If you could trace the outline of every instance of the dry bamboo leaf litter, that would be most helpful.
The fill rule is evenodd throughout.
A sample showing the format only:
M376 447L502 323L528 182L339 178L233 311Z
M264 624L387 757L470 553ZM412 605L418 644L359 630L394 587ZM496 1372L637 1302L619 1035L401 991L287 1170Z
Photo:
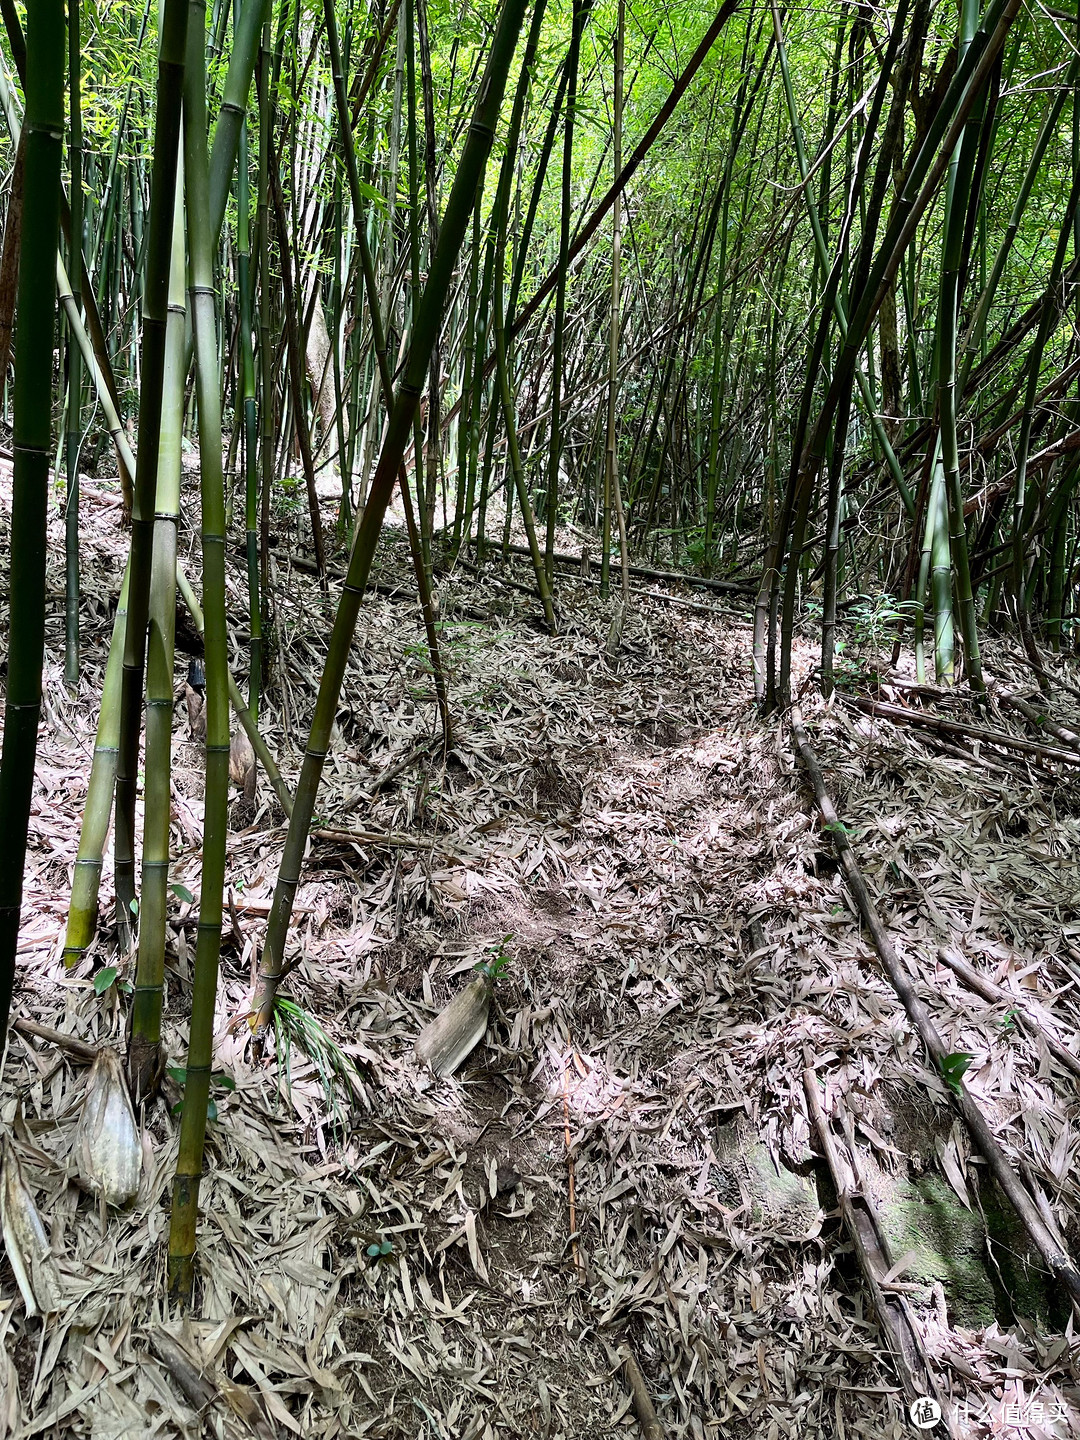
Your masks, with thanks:
M894 1375L834 1221L798 1179L813 1157L801 1087L802 1044L810 1043L829 1092L843 1100L867 1175L903 1165L970 1164L950 1143L943 1082L927 1070L890 990L875 972L778 730L751 715L747 627L648 602L630 617L618 669L603 658L608 614L591 591L564 586L565 635L537 634L529 601L456 579L441 583L459 739L447 759L416 748L434 732L418 622L410 639L401 604L365 606L318 811L325 828L412 835L415 851L315 840L298 898L289 993L356 1065L356 1085L333 1113L318 1063L295 1047L289 1068L253 1061L232 1021L243 1015L282 836L272 798L231 842L231 878L244 933L224 955L217 1054L238 1088L219 1097L200 1233L199 1344L218 1380L257 1403L273 1433L394 1437L636 1434L618 1346L628 1343L669 1436L899 1435L909 1433ZM1067 946L1077 944L1076 783L1012 758L994 770L936 751L923 737L834 709L823 717L842 812L903 956L933 956L942 942L1033 1005L1071 1049L1079 1021ZM26 1319L6 1267L0 1270L8 1432L194 1434L195 1414L149 1341L162 1326L162 1253L176 1124L161 1105L148 1118L140 1196L102 1230L98 1206L71 1185L71 1154L88 1072L46 1042L26 1035L8 1051L0 1110L14 1137L66 1291L49 1332ZM18 1004L32 1018L95 1045L122 1043L122 1003L95 996L88 975L108 958L108 924L83 970L65 977L57 953L91 737L51 661ZM1076 1126L1070 1083L1030 1037L934 966L926 999L949 1043L975 1057L967 1075L1010 1153L1023 1156L1057 1224L1073 1223ZM933 1359L984 1431L1012 1405L1074 1408L1074 1344L1066 1334L957 1324L943 1296L924 1284L912 1296ZM291 663L281 711L267 713L266 736L290 781L323 650L318 592L297 577L277 596ZM411 1050L424 1023L501 948L510 958L484 1042L455 1076L434 1080ZM196 894L200 824L198 754L178 724L173 876ZM87 645L103 644L121 551L115 512L100 508L87 571L104 600ZM166 998L170 1055L183 1050L193 933L178 903ZM570 1231L565 1132L573 1158L577 1231ZM228 1403L214 1407L220 1434L246 1423Z

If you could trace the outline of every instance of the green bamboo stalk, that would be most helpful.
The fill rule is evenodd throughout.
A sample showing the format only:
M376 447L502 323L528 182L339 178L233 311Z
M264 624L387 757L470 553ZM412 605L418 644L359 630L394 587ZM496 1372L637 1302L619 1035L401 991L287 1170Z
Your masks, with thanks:
M96 929L102 860L112 809L119 738L119 707L128 593L128 571L125 567L113 628L104 678L98 724L72 885L63 956L65 965L70 968L78 964L93 938Z
M237 260L242 381L245 494L245 545L248 592L249 652L248 707L257 721L262 681L262 644L258 544L259 475L258 470L258 425L254 352L254 321L251 277L250 198L247 118L240 127L237 173ZM234 14L237 30L234 43L240 39L240 15L249 8L260 11L258 0L246 0L245 6L236 0Z
M259 480L261 491L260 527L260 635L267 629L270 593L269 576L269 552L270 504L274 472L274 379L271 340L269 210L269 154L271 143L272 105L270 95L271 71L271 46L270 23L267 19L262 31L259 60L259 114L257 192L257 217L259 292L258 311L259 339L259 429L260 433ZM260 657L261 671L266 671L266 656L264 651Z
M188 245L189 304L195 352L200 449L205 636L206 707L206 768L201 891L185 1089L169 1234L168 1287L171 1295L186 1303L193 1287L198 1201L207 1121L225 874L230 741L225 588L225 519L214 262L207 156L206 82L203 52L206 0L190 0L184 103L184 150Z
M409 313L414 319L421 295L420 268L420 240L421 210L419 194L419 165L417 123L415 50L416 46L416 0L405 0L404 17L406 42L407 158L408 191ZM419 531L423 570L431 574L431 532L425 499L423 460L424 423L418 407L413 424L413 472L419 517ZM430 422L431 395L429 379L428 409Z
M504 0L472 120L450 194L437 247L431 259L428 281L415 316L404 374L396 393L388 428L368 499L357 531L331 637L269 919L253 1007L253 1027L262 1034L272 1018L284 961L284 947L309 829L358 613L389 499L406 448L456 264L493 139L507 77L528 0Z
M553 559L559 500L559 472L563 450L562 416L565 358L565 315L569 264L573 141L577 99L578 68L581 39L590 8L590 0L573 0L571 40L567 63L567 94L563 141L558 274L556 289L552 365L552 390L546 509L545 569L549 586L553 577Z
M393 404L393 385L376 275L367 232L367 208L363 203L351 124L333 0L324 0L324 13L345 166L353 209L357 240L379 380L388 412ZM430 545L425 559L422 529L419 534L406 469L403 464L398 471L414 572L416 578L438 706L446 747L452 745L452 729L445 674L439 646L436 608L431 594ZM373 414L370 423L374 426L376 418Z
M161 1019L164 980L171 808L171 750L174 697L174 645L176 602L177 533L181 498L182 440L186 373L186 334L183 175L181 160L173 222L172 253L162 402L148 633L144 821L138 949L128 1051L128 1077L136 1104L154 1092L162 1068Z
M748 25L744 43L742 66L745 78L735 102L724 170L718 195L722 207L719 219L720 253L717 275L717 291L714 301L710 395L709 445L707 467L704 549L705 574L711 573L716 502L719 485L719 449L723 392L732 327L728 322L731 306L724 305L728 260L728 239L733 167L746 129L746 118L749 106L761 85L772 46L768 46L757 70L752 95L747 98L750 75L749 58L752 31Z
M472 394L476 378L474 374L476 359L477 309L480 251L481 215L479 197L473 215L473 233L470 251L466 308L466 324L462 357L462 378L459 404L457 472L455 490L455 511L451 544L452 554L457 557L463 538L467 539L471 529L471 515L466 522L467 482L472 436Z
M629 600L629 560L625 519L620 488L618 454L618 376L621 312L622 197L615 202L612 213L612 253L609 332L607 429L605 450L603 559L601 591L606 597L611 534L611 519L614 512L618 537L622 582L620 601L613 618L607 644L608 654L616 654L621 646L622 632ZM618 175L622 165L625 0L618 0L616 20L613 109L613 170Z
M45 565L51 436L53 339L56 314L55 258L58 244L64 114L65 28L63 0L38 0L29 10L26 78L25 171L19 274L13 437L14 458L11 533L8 669L0 779L0 1057L5 1047L16 966L24 868L37 747L45 631Z
M956 574L956 600L959 610L970 686L978 693L986 691L982 676L976 613L972 590L960 471L957 405L957 327L960 303L964 235L967 210L979 204L974 175L982 122L981 103L973 112L951 162L946 194L937 342L938 406L940 421L944 496L946 501L951 560ZM942 604L947 601L949 614L946 623L935 622L935 638L948 635L944 653L936 648L935 659L939 682L951 683L953 677L952 592L951 576L947 594L941 593ZM963 57L975 33L978 17L977 0L962 0L957 52ZM938 589L935 585L935 612L938 601Z
M425 571L429 578L432 574L431 542L437 499L438 479L442 453L440 416L441 404L441 342L438 336L429 362L428 405L425 429L424 466L422 471L420 452L416 452L417 500ZM430 255L436 247L438 236L438 216L436 192L437 145L434 116L434 95L427 21L426 0L415 0L416 38L418 42L424 117L424 170L428 225L427 250Z
M215 247L221 232L245 119L264 24L269 21L271 0L248 0L239 13L210 157L209 212L212 242Z
M81 439L83 375L81 350L69 330L67 346L68 358L68 422L66 446L67 493L65 507L65 682L71 688L77 687L80 669L79 474ZM71 250L74 274L79 276L83 226L80 15L80 0L69 0L68 33L69 67L69 162L71 193ZM76 293L73 298L77 308L81 306L81 293Z
M344 239L344 209L340 173L334 172L332 205L334 241L331 302L332 316L332 377L334 397L334 427L342 492L339 525L344 535L352 532L352 457L351 450L353 431L350 423L347 439L346 432L347 419L351 421L343 382L342 363L343 276L342 271ZM348 363L348 338L344 343L346 367Z
M173 209L176 192L188 0L163 0L159 39L155 125L146 272L142 306L141 376L137 456L132 517L131 556L116 782L114 845L117 918L122 945L130 944L131 913L135 898L135 812L139 746L143 709L143 688L165 351Z

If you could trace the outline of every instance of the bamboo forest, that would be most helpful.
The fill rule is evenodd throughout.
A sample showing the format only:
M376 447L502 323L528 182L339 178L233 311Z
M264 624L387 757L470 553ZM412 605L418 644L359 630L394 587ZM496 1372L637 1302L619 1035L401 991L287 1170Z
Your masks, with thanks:
M276 1440L863 1440L1080 1438L1080 11L1068 0L0 0L0 1440Z

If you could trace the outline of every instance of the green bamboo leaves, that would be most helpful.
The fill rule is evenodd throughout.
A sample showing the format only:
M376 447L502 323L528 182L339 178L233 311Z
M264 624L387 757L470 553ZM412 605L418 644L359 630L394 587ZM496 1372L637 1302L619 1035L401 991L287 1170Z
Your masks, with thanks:
M45 566L56 300L55 267L59 230L64 109L65 29L63 0L36 0L29 10L26 78L25 169L15 358L14 449L8 672L2 757L0 761L0 1056L5 1046L15 970L26 849L40 712L45 623Z

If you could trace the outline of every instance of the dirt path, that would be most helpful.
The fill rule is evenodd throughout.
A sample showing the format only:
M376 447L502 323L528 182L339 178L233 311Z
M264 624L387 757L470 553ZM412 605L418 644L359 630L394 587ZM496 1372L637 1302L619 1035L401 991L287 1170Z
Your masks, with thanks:
M617 667L603 658L608 616L592 590L564 590L564 634L539 634L529 601L515 592L453 580L442 587L458 746L444 761L428 752L376 787L431 732L432 708L415 610L406 595L365 608L319 812L324 828L383 829L416 837L415 849L314 841L299 900L290 994L309 1028L262 1061L227 1026L243 1012L283 834L265 796L255 823L230 841L238 930L226 924L217 1061L237 1086L219 1096L203 1193L198 1307L185 1333L162 1310L164 1247L177 1126L163 1104L148 1116L144 1191L128 1214L102 1219L68 1177L85 1072L45 1044L14 1039L3 1074L0 1107L59 1259L67 1299L47 1327L26 1318L8 1265L0 1262L0 1317L7 1367L0 1435L241 1434L578 1440L638 1433L620 1352L630 1345L670 1437L890 1436L912 1433L810 1142L800 1075L808 1046L828 1104L842 1095L868 1178L910 1258L904 1277L944 1383L980 1435L1018 1404L1051 1435L1079 1434L1074 1344L1034 1279L999 1263L1015 1246L960 1221L989 1208L938 1077L926 1071L901 1009L862 942L782 729L752 712L747 622L644 601ZM1077 1210L1073 1088L1028 1039L935 966L936 944L958 942L970 960L1038 1001L1074 1048L1078 1017L1066 944L1078 936L1077 780L944 758L913 736L847 718L839 706L814 726L862 862L953 1046L974 1056L969 1076L1008 1146L1020 1148L1069 1238ZM124 997L93 992L91 973L112 960L108 929L82 971L67 977L57 959L86 776L93 672L77 707L62 694L59 610L53 620L18 1011L97 1043L121 1043ZM285 668L265 732L292 779L324 642L319 596L307 577L281 572L277 591ZM411 1042L436 1009L493 954L508 957L487 1037L454 1078L436 1081L416 1065ZM100 507L88 543L88 668L99 675L121 545L115 509ZM197 893L201 763L177 716L173 879ZM182 1064L195 924L178 901L166 999L170 1053ZM164 1326L214 1371L215 1397L201 1422L169 1359ZM326 1063L312 1063L313 1020L358 1068L327 1097ZM407 574L388 552L384 575Z

